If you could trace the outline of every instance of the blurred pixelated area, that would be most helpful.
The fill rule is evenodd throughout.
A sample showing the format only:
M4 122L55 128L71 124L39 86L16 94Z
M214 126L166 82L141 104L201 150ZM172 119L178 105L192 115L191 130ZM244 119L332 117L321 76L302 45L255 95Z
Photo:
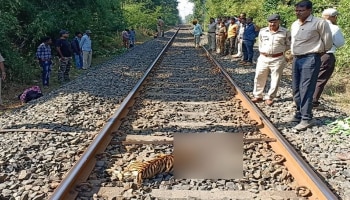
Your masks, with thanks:
M243 178L243 133L216 133L178 133L174 134L174 177L177 179L238 179Z

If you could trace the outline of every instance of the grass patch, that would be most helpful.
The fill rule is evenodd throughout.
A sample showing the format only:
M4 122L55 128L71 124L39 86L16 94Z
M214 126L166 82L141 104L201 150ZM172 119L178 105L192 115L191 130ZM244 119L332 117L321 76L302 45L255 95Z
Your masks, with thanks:
M350 135L350 117L345 118L339 119L327 125L331 128L330 134L341 134Z
M341 110L348 115L350 115L350 83L349 79L350 77L346 74L349 74L350 70L349 69L345 72L337 72L333 73L333 76L328 82L321 97L327 101L329 101L333 103Z

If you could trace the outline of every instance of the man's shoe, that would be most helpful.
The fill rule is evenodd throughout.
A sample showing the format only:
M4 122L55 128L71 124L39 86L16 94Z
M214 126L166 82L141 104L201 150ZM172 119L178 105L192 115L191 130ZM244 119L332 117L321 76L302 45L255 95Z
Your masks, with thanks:
M301 120L301 118L297 117L295 115L287 121L292 122L298 122L298 124Z
M258 98L256 97L251 100L251 101L255 103L263 101L263 99L262 98Z
M247 62L245 61L239 61L238 64L241 64L243 65Z
M297 131L303 131L312 126L313 126L313 120L311 119L309 120L301 120L299 124L294 127Z
M251 62L247 62L242 65L246 66L252 66L254 64Z
M313 109L320 110L325 110L325 107L321 104L318 102L314 102L312 103L313 105Z
M265 104L269 106L270 106L275 102L271 99L267 99L266 101L265 99Z

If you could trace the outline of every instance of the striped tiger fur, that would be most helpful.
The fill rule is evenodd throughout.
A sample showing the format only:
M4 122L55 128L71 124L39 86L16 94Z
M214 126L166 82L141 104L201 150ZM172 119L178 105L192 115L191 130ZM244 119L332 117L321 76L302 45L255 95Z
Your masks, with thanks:
M151 178L160 173L172 172L173 168L173 164L174 160L173 155L168 155L162 154L164 155L159 155L154 159L149 161L143 162L135 162L130 164L126 169L126 171L137 171L137 176L136 178L138 187L139 186L141 186L143 178L144 179Z

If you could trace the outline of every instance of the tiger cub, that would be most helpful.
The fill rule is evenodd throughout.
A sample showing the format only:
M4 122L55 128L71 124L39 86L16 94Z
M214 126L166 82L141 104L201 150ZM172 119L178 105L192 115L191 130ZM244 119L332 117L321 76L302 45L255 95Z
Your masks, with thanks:
M173 164L174 160L173 155L169 155L161 154L163 155L159 155L154 159L149 161L143 162L134 162L129 165L126 169L125 171L134 172L136 171L136 174L132 173L136 176L136 179L138 187L140 187L143 179L151 178L160 173L172 172L173 168Z

